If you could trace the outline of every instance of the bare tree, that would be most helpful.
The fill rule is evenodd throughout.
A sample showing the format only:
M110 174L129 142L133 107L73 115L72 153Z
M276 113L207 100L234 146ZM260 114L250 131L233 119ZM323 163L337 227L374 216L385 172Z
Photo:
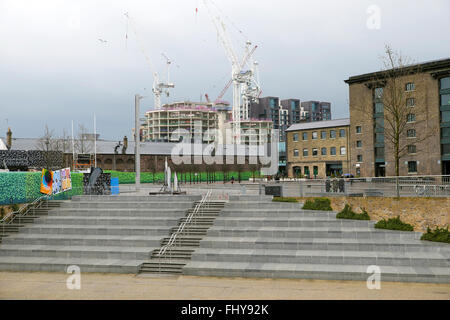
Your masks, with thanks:
M54 167L58 165L58 157L56 156L56 152L61 151L61 145L59 140L55 138L54 130L49 130L48 125L45 125L44 135L37 141L37 149L42 151L43 157L44 162L46 169L50 170Z
M80 124L78 130L78 136L75 142L75 149L78 153L83 154L92 153L93 151L93 137L88 133L88 129L82 124Z
M406 88L408 79L414 79L421 71L419 64L413 64L413 61L399 52L394 51L389 45L385 45L385 55L381 57L383 67L381 71L374 74L373 79L370 80L368 87L374 90L375 105L367 104L367 101L359 101L357 108L360 113L369 118L369 121L373 120L376 127L382 128L386 147L391 153L395 167L395 176L400 176L400 160L409 153L408 149L411 143L407 138L408 130L415 130L420 128L420 135L415 136L414 143L415 153L420 152L420 144L438 132L438 128L432 125L435 112L429 112L427 103L425 90L421 90L415 91L414 88ZM416 104L424 105L424 111L419 114L415 114L411 107ZM383 113L380 123L376 123L373 115L376 113ZM398 179L397 180L397 195L399 194ZM374 108L374 110L367 110L367 108Z

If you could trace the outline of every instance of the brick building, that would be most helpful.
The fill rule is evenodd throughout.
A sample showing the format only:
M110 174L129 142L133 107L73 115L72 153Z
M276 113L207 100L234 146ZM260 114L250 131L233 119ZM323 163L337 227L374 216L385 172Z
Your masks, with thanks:
M350 118L333 120L312 122L296 124L287 129L287 146L286 150L287 156L287 171L289 177L296 177L303 176L319 178L323 178L333 175L341 175L348 172L350 163L349 140L349 136Z
M401 76L397 77L404 89L402 99L407 109L405 130L401 136L401 144L405 149L405 153L400 159L399 176L416 175L431 175L450 174L450 59L446 59L407 66L401 70ZM344 81L349 85L350 115L350 137L351 165L350 172L357 176L395 176L395 166L393 146L386 134L388 122L382 99L384 88L390 79L383 79L385 72L375 72L351 77Z

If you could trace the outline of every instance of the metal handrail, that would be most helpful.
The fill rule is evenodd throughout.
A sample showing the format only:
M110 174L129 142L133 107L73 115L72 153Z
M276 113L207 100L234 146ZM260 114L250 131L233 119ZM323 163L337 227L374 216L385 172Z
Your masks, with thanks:
M32 203L25 206L16 211L8 213L1 221L0 219L0 224L10 224L14 221L16 217L22 214L22 216L27 214L30 209L35 208L39 208L41 204L44 199L48 199L49 197L48 195L44 195L34 200ZM11 219L8 218L12 217L11 218Z
M158 254L159 259L165 254L168 248L172 247L178 235L182 233L186 225L191 222L193 217L197 214L200 208L206 201L210 196L213 190L209 190L206 194L197 204L194 209L188 216L186 219L172 235L167 244L161 248Z

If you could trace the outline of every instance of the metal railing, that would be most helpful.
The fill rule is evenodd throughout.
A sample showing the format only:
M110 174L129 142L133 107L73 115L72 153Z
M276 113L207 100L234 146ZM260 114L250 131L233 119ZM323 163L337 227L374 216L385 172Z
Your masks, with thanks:
M165 255L168 249L169 249L169 259L171 259L171 256L172 248L179 234L183 233L183 232L186 225L190 223L192 219L196 219L197 213L198 215L199 210L208 199L211 195L212 191L210 189L196 205L193 211L189 213L185 220L172 235L169 240L167 244L161 248L158 254L159 261L158 261L160 264L160 259Z
M279 182L285 186L285 196L339 196L373 196L396 197L450 197L450 175L430 175L426 176L373 177L353 178L310 179L301 179L289 182L287 181Z

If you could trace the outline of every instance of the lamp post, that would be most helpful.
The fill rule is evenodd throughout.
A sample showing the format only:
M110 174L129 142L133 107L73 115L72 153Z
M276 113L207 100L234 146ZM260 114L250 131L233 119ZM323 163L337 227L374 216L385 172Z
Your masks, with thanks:
M140 94L135 94L135 166L136 176L135 185L136 191L140 191L140 126L139 122L140 106L140 100L145 97L138 95Z

